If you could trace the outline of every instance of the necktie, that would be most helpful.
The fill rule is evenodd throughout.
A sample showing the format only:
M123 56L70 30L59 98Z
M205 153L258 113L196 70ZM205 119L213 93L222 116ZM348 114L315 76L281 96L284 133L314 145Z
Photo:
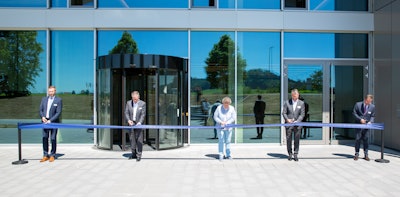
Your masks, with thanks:
M364 115L367 114L368 105L364 105Z

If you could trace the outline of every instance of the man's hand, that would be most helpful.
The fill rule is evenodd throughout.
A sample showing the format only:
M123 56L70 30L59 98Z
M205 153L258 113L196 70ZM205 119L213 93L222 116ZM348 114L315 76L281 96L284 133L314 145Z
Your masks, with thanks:
M365 119L361 119L360 123L361 122L363 124L367 123L366 122L366 120Z
M131 120L128 121L129 126L133 126L134 122Z

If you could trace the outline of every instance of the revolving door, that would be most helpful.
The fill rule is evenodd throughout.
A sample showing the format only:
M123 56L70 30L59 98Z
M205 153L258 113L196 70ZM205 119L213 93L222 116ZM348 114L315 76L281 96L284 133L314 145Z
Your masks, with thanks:
M187 121L186 117L187 109L187 60L182 58L159 55L137 54L113 54L99 57L97 72L97 125L127 125L124 114L125 105L128 100L131 100L131 92L135 90L139 91L140 95L140 99L146 102L146 125L187 125ZM184 143L184 135L187 131L180 129L162 129L157 127L144 130L144 143L153 149L157 150L182 147ZM128 130L101 128L96 131L96 144L98 148L114 150L128 150L129 143Z

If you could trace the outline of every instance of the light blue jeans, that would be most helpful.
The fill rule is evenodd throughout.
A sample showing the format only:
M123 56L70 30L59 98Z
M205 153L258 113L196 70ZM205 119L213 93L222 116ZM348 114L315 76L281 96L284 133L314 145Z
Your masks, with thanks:
M219 130L218 133L218 147L219 155L221 158L224 154L224 144L225 146L226 158L231 156L230 146L232 134L232 129L228 129L230 130Z

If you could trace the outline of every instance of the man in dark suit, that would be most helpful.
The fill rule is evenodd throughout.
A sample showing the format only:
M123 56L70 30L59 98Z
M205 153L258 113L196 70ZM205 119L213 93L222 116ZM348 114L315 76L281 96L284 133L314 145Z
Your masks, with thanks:
M265 110L266 106L265 102L261 100L262 98L262 96L260 95L257 96L258 100L255 103L253 110L255 117L256 124L264 124ZM257 139L262 139L262 136L264 127L257 127Z
M62 98L55 96L56 93L56 89L53 85L48 88L48 97L43 97L40 105L39 114L41 118L42 123L59 123L61 115L62 109ZM44 162L48 160L52 163L55 159L56 151L56 138L58 129L43 129L42 135L43 153L43 158L39 162ZM49 133L51 137L51 150L50 154L48 153L49 143Z
M284 102L284 104L282 114L285 121L285 123L295 123L302 122L302 121L305 116L305 107L304 102L299 99L299 93L297 89L293 89L291 92L291 96L292 98ZM299 144L300 140L301 133L302 127L300 126L286 126L286 138L287 142L288 160L292 160L292 156L294 160L298 161ZM294 155L293 156L292 146L292 131L294 134Z
M357 102L354 107L353 110L353 115L355 119L356 123L367 124L373 123L374 122L375 114L375 106L376 105L372 104L373 99L373 95L369 94L365 96L364 101ZM368 161L371 159L368 156L368 148L369 144L368 140L369 134L369 129L355 129L355 153L354 160L358 160L359 156L360 142L363 141L364 155L364 159Z
M145 120L146 112L146 104L144 101L140 100L140 95L138 91L133 91L131 94L132 100L127 101L125 108L125 118L127 121L129 126L141 125L144 124ZM140 161L142 156L143 142L143 129L135 128L133 128L130 132L130 142L131 146L132 154L129 158L130 159L136 158L136 161Z

